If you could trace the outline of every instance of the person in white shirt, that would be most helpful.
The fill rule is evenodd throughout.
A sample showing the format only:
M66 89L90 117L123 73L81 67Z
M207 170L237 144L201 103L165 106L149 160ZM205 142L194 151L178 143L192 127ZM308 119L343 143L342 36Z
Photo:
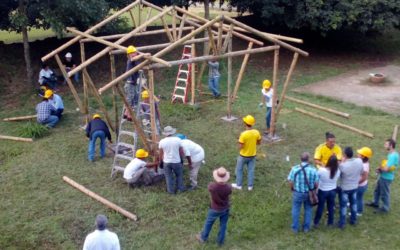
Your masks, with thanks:
M40 84L41 85L45 86L51 89L54 89L57 83L57 80L55 75L54 74L54 73L47 64L43 63L42 66L42 68L39 73L39 77L38 81Z
M144 161L148 157L149 153L143 149L138 149L135 154L135 158L125 167L123 177L126 181L131 187L139 186L143 184L147 186L153 184L153 178L157 175L155 170L151 170L148 168L155 168L158 166L158 162L148 163Z
M50 99L50 102L55 109L54 113L51 114L54 115L55 115L60 119L64 110L64 105L61 97L53 92L52 90L48 89L45 91L45 95L46 95L50 96L49 101Z
M108 221L106 215L99 214L96 218L96 229L93 233L88 234L84 242L83 249L84 250L120 250L120 245L118 237L115 233L108 230L107 225Z
M318 168L319 182L318 198L319 202L314 220L314 227L319 227L319 222L322 216L325 204L325 202L327 203L328 217L328 225L332 226L334 222L334 210L337 185L338 178L340 177L339 163L337 157L333 154L329 159L325 167Z
M166 136L164 139L160 140L159 145L159 158L163 164L164 171L167 187L167 192L171 194L175 194L179 189L180 193L185 191L183 184L183 168L182 159L184 155L181 139L172 135L176 134L176 129L170 126L166 126L163 130L162 134ZM174 186L174 178L176 184Z
M360 180L359 179L359 183L357 191L357 216L362 216L364 205L363 197L368 188L368 177L370 169L369 164L369 160L372 156L373 154L372 150L368 147L362 147L361 149L357 150L358 156L362 161L363 163L363 173Z
M176 136L182 140L182 145L184 152L186 158L187 158L189 166L190 172L189 174L190 178L191 185L190 189L194 189L197 188L197 183L198 185L197 179L198 173L201 166L205 157L204 150L200 145L188 139L185 135L181 134L177 134Z
M262 91L261 89L262 95L262 101L259 105L261 108L265 103L266 109L266 129L264 133L267 134L269 133L270 127L271 116L272 108L272 101L273 91L271 87L271 82L268 80L264 80L262 86Z

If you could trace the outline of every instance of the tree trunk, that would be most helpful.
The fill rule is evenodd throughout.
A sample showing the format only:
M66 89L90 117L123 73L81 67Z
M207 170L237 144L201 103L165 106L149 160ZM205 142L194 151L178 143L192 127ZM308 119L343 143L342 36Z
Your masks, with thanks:
M32 64L31 62L30 51L28 35L27 24L25 24L22 28L23 45L24 49L24 56L26 67L27 77L26 81L30 84L35 85L33 78ZM22 15L26 17L27 13L26 7L26 2L22 0L19 0L19 9L20 15Z
M210 1L208 0L204 0L204 18L209 20L210 18L210 14L209 7Z

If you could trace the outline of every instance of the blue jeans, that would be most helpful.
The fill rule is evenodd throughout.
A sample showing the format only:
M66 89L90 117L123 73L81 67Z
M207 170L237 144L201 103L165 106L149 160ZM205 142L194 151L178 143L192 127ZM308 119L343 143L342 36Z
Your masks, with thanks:
M238 186L242 186L243 178L243 168L246 163L248 170L248 187L253 187L254 176L255 162L255 156L251 157L248 157L238 156L237 160L236 171L236 183Z
M105 133L105 132L101 130L97 130L92 133L91 138L89 143L88 154L88 159L89 161L93 161L94 159L96 142L97 138L100 138L100 155L102 159L105 155L106 142Z
M58 117L60 119L61 119L63 111L65 110L63 109L57 109L56 111L52 112L52 115L54 115Z
M374 203L377 205L379 205L379 200L381 199L383 203L382 209L385 211L389 211L390 207L390 186L392 182L392 180L387 180L380 177L378 180L374 193Z
M175 194L177 190L182 191L184 191L183 182L183 167L182 163L163 163L167 188L167 192L171 194ZM175 176L175 186L174 183L174 174Z
M224 242L229 216L229 208L222 211L219 211L209 208L206 220L204 226L203 230L201 233L201 238L204 242L205 241L207 240L210 232L215 221L215 220L219 218L220 222L220 228L218 233L217 242L221 246Z
M266 126L268 130L270 127L271 115L272 109L271 107L267 107L266 110Z
M50 115L45 121L39 122L42 124L50 128L56 127L54 126L58 123L59 119L58 117L54 115Z
M216 77L209 77L208 85L210 90L215 97L220 95L219 86L219 79L220 77L218 76L214 76Z
M318 199L319 201L316 213L314 220L314 225L318 225L321 218L323 214L325 203L326 202L327 203L328 217L328 225L333 225L334 221L334 210L336 193L336 189L332 189L334 190L326 191L318 190Z
M363 200L364 193L366 192L368 188L368 184L364 186L359 186L357 190L357 213L362 214L363 212L364 203Z
M304 217L303 230L307 233L310 229L312 217L312 207L309 199L309 195L308 192L302 193L293 190L292 195L292 225L291 227L293 231L297 233L299 230L299 220L300 216L301 206L304 205Z
M340 202L340 211L339 228L343 228L346 223L347 204L349 201L350 205L350 213L351 211L350 220L350 224L355 224L357 219L357 193L357 189L352 189L354 190L342 190L342 192Z

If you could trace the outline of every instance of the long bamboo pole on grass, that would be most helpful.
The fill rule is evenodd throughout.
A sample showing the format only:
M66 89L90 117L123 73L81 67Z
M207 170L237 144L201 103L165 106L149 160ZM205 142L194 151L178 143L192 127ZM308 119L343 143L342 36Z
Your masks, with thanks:
M18 137L10 136L0 135L0 139L9 140L17 141L26 142L33 142L33 139L31 138L26 138Z
M137 217L135 214L131 213L115 204L111 202L97 194L91 191L82 185L67 177L68 176L63 176L63 180L70 185L75 188L92 198L98 201L108 207L120 213L130 219L134 221L138 220L137 219Z
M309 116L326 122L336 126L342 128L358 133L362 135L370 138L374 138L374 134L370 133L364 131L342 123L326 118L311 112L301 109L296 107L295 109L296 111Z
M275 131L276 119L275 109L276 111L277 90L278 82L278 77L279 57L279 49L276 49L274 52L274 59L273 72L273 76L272 93L273 91L272 102L271 114L270 127L269 135L272 139L273 138Z
M24 116L14 117L4 118L3 121L16 121L29 120L37 118L37 115L27 115L29 116Z
M245 54L240 70L236 81L234 90L232 96L232 104L236 99L237 93L239 89L242 78L243 78L244 72L246 68L249 58L250 54ZM251 41L248 46L247 50L251 50L252 48L253 44Z
M324 111L340 116L348 119L349 117L350 119L350 114L342 112L329 108L328 108L318 105L308 102L291 97L290 96L286 96L286 100L287 99L290 101L301 104L318 109Z

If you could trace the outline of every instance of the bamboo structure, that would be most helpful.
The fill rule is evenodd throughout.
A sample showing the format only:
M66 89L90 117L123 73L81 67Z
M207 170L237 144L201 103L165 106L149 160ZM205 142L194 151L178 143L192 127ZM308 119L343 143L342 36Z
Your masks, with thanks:
M128 218L136 222L137 218L138 217L134 214L122 208L106 199L99 195L93 192L82 185L67 177L68 176L63 176L63 180L70 185L75 188L92 198L96 200L109 208L114 210L118 212Z
M316 109L328 112L348 119L349 117L350 119L350 114L343 112L338 111L330 108L328 108L318 105L312 103L297 99L292 97L286 96L286 100L287 99L290 101L301 104L311 107L315 108Z
M21 141L22 142L33 142L33 139L31 138L16 137L12 136L0 135L0 139L5 140Z
M301 109L296 107L295 109L296 111L314 118L324 121L328 123L336 126L342 128L352 131L367 137L370 138L374 138L374 136L373 134L356 128L330 119L324 117L308 111Z
M37 118L37 115L27 115L29 116L24 116L14 117L4 118L3 121L18 121L29 120Z

